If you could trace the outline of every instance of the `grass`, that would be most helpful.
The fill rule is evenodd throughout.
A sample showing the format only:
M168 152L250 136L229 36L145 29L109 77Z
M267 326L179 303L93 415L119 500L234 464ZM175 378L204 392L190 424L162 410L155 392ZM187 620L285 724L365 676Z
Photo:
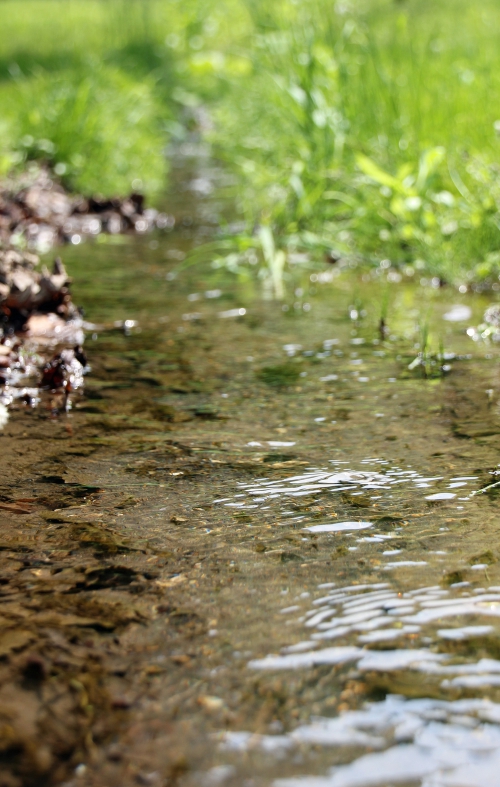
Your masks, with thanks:
M214 67L204 62L198 50L197 37L211 18L211 3L188 0L69 0L0 0L2 27L0 34L0 175L24 164L27 159L41 159L52 165L71 189L111 196L142 188L153 201L165 191L167 165L165 150L170 140L185 133L189 112L214 90ZM224 34L215 17L224 15L215 9L213 25L222 41ZM229 26L231 18L226 15L222 21Z
M154 85L149 77L138 83L116 68L90 62L83 67L73 67L62 74L50 75L41 73L29 80L19 82L11 92L4 91L4 106L12 119L11 132L14 158L20 165L28 159L45 159L66 182L69 187L83 193L126 194L133 189L157 194L165 187L166 159L163 153L165 133L154 92Z
M264 275L279 295L292 255L307 254L312 266L333 250L340 259L372 265L428 272L447 281L497 281L500 273L500 109L500 56L495 35L500 23L500 8L494 0L442 0L438 5L428 0L275 0L21 0L1 0L2 28L0 35L0 170L22 165L26 158L48 158L73 188L109 194L126 191L140 182L149 194L160 194L166 170L163 152L170 139L183 136L196 118L196 107L204 104L214 122L209 137L215 155L236 175L236 211L246 224L246 231L220 239L219 262L238 270L257 255Z
M493 2L479 6L460 0L451 4L369 2L353 6L323 2L267 4L258 0L248 0L256 30L251 56L252 71L244 90L234 81L234 93L219 103L214 141L225 161L239 173L241 210L251 224L257 221L272 226L277 245L288 251L336 249L342 255L378 265L385 258L397 267L418 264L446 280L498 277L500 208L496 99L500 90L498 57L492 33L499 13Z

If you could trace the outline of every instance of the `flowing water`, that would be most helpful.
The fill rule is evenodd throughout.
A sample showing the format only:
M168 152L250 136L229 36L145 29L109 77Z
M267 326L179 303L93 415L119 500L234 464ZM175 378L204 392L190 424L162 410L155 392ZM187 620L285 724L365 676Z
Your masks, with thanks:
M137 698L138 716L157 721L141 751L145 784L166 784L160 756L167 728L186 758L175 782L192 786L359 787L401 785L480 787L498 784L500 729L500 524L495 486L498 464L500 431L498 349L467 336L466 328L478 324L492 296L459 292L422 279L417 268L404 279L384 268L375 275L326 267L322 272L293 265L284 303L262 297L262 284L215 267L178 268L190 246L210 237L225 208L221 173L206 167L185 185L185 200L175 203L176 229L166 235L68 248L63 258L74 278L74 295L95 327L86 340L92 373L69 418L76 435L92 428L92 450L75 451L62 477L101 489L98 520L147 545L152 563L162 558L164 588L207 623L181 651L157 621L151 656L158 669L145 698ZM421 323L428 323L432 345L444 355L428 378L408 366L417 355ZM386 301L388 333L380 333L379 320ZM85 784L83 769L70 784ZM139 733L128 736L132 754ZM88 784L101 783L87 770Z

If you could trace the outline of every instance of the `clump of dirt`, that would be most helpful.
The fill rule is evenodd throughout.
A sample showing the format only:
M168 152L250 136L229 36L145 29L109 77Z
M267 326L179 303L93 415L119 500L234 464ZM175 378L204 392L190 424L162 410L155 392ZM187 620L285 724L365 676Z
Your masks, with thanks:
M19 176L0 185L0 244L8 245L14 242L18 245L22 241L29 249L46 251L59 242L75 242L83 237L96 236L103 232L112 234L127 233L145 233L155 228L170 229L173 225L173 218L150 208L146 208L144 194L133 193L124 198L105 198L98 196L85 197L68 193L58 178L48 168L32 165L28 171Z
M37 404L43 390L59 396L52 406L53 411L69 407L69 396L83 387L83 377L88 365L82 347L84 338L82 317L71 299L69 278L61 260L57 257L51 273L46 267L39 268L39 258L34 254L13 249L0 250L0 403L5 407L17 402L32 406Z
M3 324L9 328L23 328L31 314L35 312L48 313L52 312L68 318L74 317L77 311L72 302L69 290L70 280L60 258L55 258L52 273L45 266L38 271L39 259L36 254L10 249L0 250L0 308Z
M67 242L78 243L84 236L96 236L102 233L144 233L155 228L170 229L174 222L173 218L146 207L143 194L133 193L124 198L85 197L68 193L58 178L45 166L31 164L27 171L0 184L0 429L7 417L5 408L17 401L29 406L37 405L44 391L52 396L48 407L55 413L69 408L72 394L83 388L83 378L88 366L82 349L84 324L81 314L71 299L70 280L60 258L55 259L52 271L40 266L40 259L33 251L46 251L56 243Z

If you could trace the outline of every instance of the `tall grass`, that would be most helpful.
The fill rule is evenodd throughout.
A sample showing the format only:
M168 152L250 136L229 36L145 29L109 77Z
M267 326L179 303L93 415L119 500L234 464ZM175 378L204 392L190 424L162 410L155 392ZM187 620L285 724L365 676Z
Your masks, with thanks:
M182 135L193 108L203 103L214 121L210 137L215 155L237 176L236 208L248 226L231 248L231 266L239 253L239 264L256 252L273 279L296 251L307 251L313 259L334 248L338 255L378 265L382 259L404 268L426 269L446 280L474 277L493 281L500 274L500 100L500 56L496 33L500 25L500 6L493 0L440 0L274 0L74 0L3 0L0 36L0 169L28 157L51 155L74 188L113 193L140 179L150 191L158 190L164 171L160 163L168 137ZM273 238L272 265L268 245L261 238Z
M186 106L195 106L217 92L221 62L206 46L216 34L219 45L229 33L232 15L209 0L17 0L3 0L0 4L2 22L0 31L0 175L32 158L48 161L72 189L109 195L128 192L133 188L143 188L151 199L164 191L167 166L165 150L172 134L182 135Z
M500 84L499 56L493 31L500 20L500 9L493 3L474 4L465 0L436 5L425 2L370 2L354 6L317 0L305 3L284 2L271 5L261 0L246 0L256 31L248 54L252 69L243 91L240 80L233 81L233 92L219 104L214 142L225 161L239 172L241 210L250 222L272 224L277 241L285 247L337 248L340 252L376 263L388 257L395 266L418 262L444 278L498 275L500 210L497 119Z

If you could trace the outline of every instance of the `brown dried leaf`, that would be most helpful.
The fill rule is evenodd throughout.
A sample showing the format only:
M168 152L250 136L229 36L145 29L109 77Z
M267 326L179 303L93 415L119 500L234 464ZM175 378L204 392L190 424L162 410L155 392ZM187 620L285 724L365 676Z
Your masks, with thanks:
M11 629L4 632L0 633L0 657L5 656L14 651L20 650L27 646L31 642L36 638L33 633L29 631L17 629Z

